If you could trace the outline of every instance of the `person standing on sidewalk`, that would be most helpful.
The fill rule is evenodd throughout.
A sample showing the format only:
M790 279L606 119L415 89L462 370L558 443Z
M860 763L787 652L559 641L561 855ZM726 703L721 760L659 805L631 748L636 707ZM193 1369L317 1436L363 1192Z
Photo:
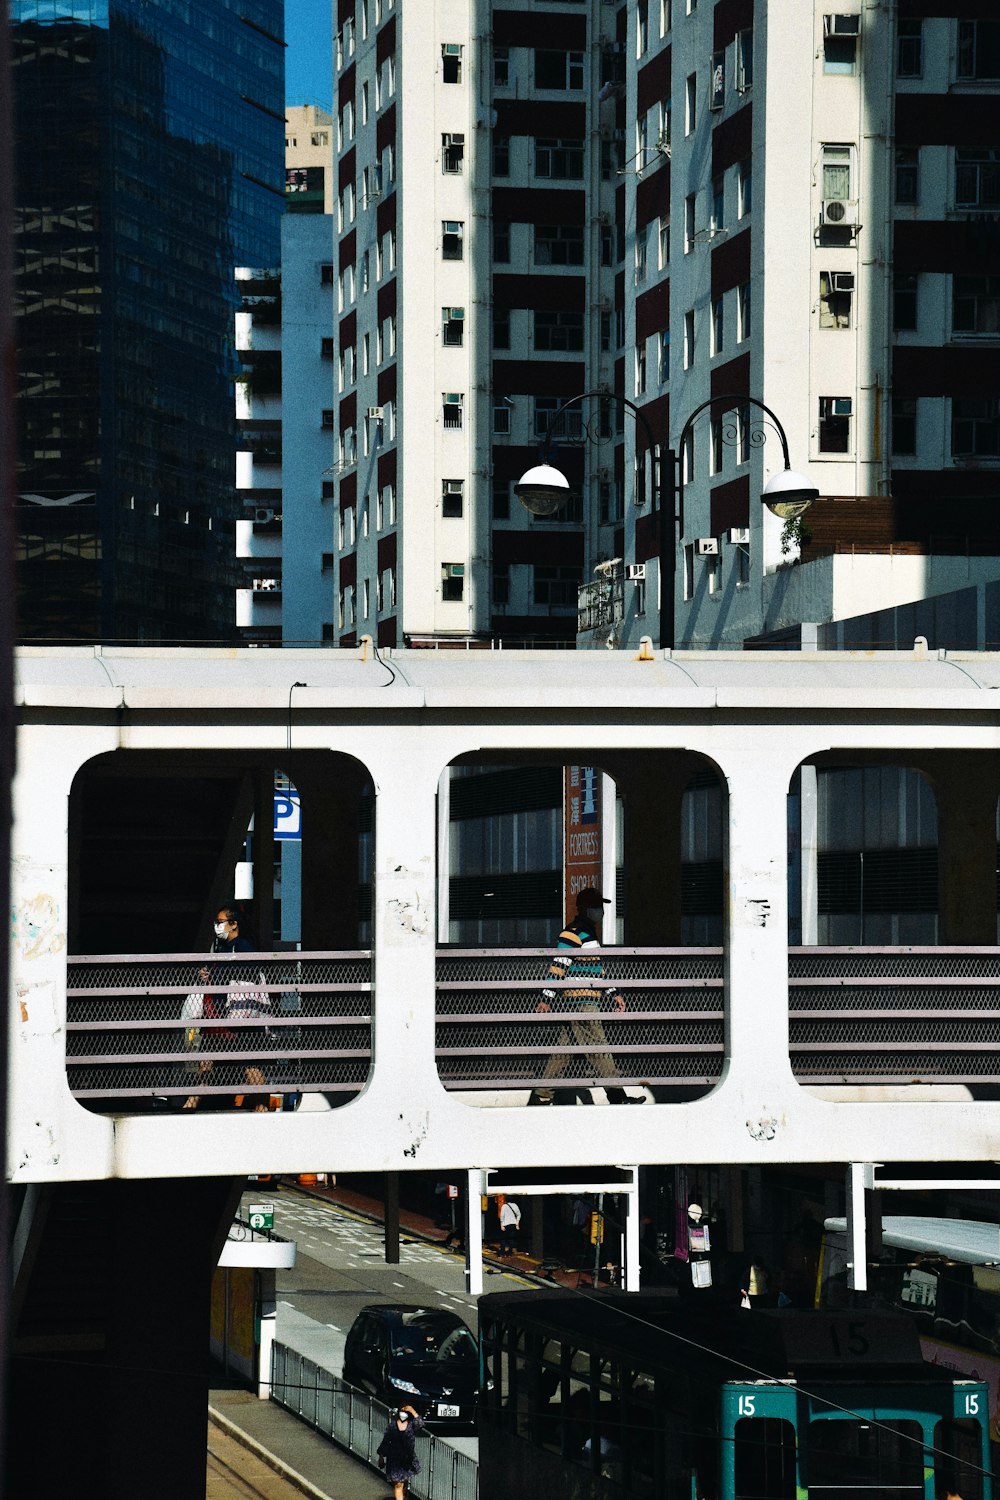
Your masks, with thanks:
M501 1257L507 1258L513 1255L520 1226L521 1218L521 1212L517 1203L512 1200L505 1198L501 1205L499 1214L500 1232L500 1240L499 1253Z
M377 1450L380 1468L384 1468L387 1480L393 1485L394 1500L406 1500L408 1482L422 1470L415 1451L415 1435L424 1427L424 1420L412 1405L404 1404L392 1412L385 1432Z
M574 1045L588 1048L584 1060L594 1074L606 1079L616 1077L618 1070L610 1054L604 1028L599 1016L602 1001L609 1000L617 1012L625 1012L625 1000L613 989L592 984L604 974L603 960L599 954L586 952L600 947L604 908L610 902L597 889L587 887L578 892L576 917L560 933L549 971L549 979L581 979L581 987L557 991L546 989L536 1007L537 1012L546 1013L558 1008L567 1012L566 1019L559 1030L555 1045L557 1050ZM564 1076L575 1059L556 1050L550 1057L543 1074L545 1081ZM623 1088L605 1085L608 1103L643 1103L645 1098L630 1099ZM542 1087L532 1092L528 1104L553 1104L554 1090Z

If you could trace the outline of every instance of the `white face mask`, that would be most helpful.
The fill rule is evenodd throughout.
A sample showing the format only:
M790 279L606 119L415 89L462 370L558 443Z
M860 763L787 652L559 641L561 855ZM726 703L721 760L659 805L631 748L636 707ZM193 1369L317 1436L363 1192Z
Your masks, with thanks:
M603 907L592 907L585 909L585 915L592 923L599 924L602 922L604 913Z
M228 923L224 922L216 922L214 926L214 932L217 937L224 938L227 934Z

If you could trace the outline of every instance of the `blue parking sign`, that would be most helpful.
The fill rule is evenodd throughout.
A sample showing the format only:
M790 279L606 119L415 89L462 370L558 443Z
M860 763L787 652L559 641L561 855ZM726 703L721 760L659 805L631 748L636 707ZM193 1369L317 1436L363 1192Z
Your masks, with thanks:
M301 811L300 800L297 794L275 792L274 797L274 840L295 841L301 840Z

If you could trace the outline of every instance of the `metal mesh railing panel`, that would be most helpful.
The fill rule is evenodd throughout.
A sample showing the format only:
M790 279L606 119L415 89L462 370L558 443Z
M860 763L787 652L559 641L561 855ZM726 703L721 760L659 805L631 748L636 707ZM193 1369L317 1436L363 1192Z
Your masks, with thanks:
M439 1075L448 1089L614 1087L656 1085L709 1089L720 1076L723 1058L723 958L721 949L638 949L588 950L586 958L600 957L600 977L574 976L557 982L549 977L552 948L515 950L440 950L437 965L436 1045ZM600 1024L596 1039L574 1032L575 1022ZM606 1076L594 1062L595 1053L610 1056L614 1072ZM546 1081L544 1071L553 1055L560 1059L560 1075ZM582 1003L575 993L582 988L598 992L597 1000ZM613 996L624 1001L625 1011L617 1010ZM543 990L555 992L552 999L544 999ZM550 1009L538 1012L542 1000Z
M109 955L68 959L66 1058L68 1082L75 1096L97 1108L135 1108L152 1099L177 1106L192 1096L218 1100L225 1095L261 1096L317 1091L330 1094L331 1102L346 1101L364 1086L371 1068L371 954L322 952L298 954L240 954L233 959L188 955Z

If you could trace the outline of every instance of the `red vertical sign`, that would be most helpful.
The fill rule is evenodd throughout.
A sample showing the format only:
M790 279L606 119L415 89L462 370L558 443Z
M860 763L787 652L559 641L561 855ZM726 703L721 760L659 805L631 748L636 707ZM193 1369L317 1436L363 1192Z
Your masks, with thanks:
M602 888L601 771L594 767L568 766L564 773L564 891L568 920L576 914L576 898L579 891L587 887Z

